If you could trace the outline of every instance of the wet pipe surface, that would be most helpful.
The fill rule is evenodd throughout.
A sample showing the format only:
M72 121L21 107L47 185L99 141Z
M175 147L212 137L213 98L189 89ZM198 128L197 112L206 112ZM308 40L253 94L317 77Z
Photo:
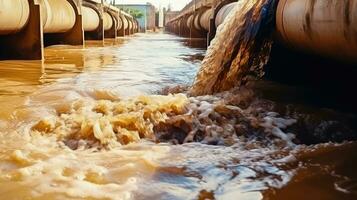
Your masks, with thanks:
M1 61L0 112L0 199L203 199L355 199L357 174L355 170L357 159L357 144L353 142L342 142L346 139L352 141L356 131L354 114L297 103L294 97L289 98L290 86L263 81L230 91L208 96L189 97L185 92L194 79L206 49L198 48L200 41L192 41L165 34L147 34L139 34L134 37L102 42L87 42L85 49L71 46L54 46L45 49L45 58L44 62L28 61ZM166 95L171 92L182 94ZM294 94L299 93L294 87Z

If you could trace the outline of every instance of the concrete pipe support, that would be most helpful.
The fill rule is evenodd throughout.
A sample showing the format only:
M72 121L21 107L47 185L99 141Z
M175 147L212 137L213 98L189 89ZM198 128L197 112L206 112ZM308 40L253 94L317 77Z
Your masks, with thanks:
M108 12L104 12L103 15L103 26L105 31L110 30L112 28L113 24L114 24L113 19L109 13Z
M29 4L28 0L0 0L0 35L3 35L15 33L20 31L26 24L29 18L30 12Z
M283 42L289 46L313 52L327 56L332 56L339 59L350 60L357 62L357 0L288 0L280 0L277 10L276 16L277 20L276 22L277 30Z
M82 6L82 13L83 27L84 31L92 31L96 30L99 26L100 22L100 18L97 12L92 8L84 6Z
M44 28L43 26L44 33L61 33L66 32L73 28L75 24L76 20L76 15L74 9L70 3L66 0L42 0L41 3L41 7L43 23Z

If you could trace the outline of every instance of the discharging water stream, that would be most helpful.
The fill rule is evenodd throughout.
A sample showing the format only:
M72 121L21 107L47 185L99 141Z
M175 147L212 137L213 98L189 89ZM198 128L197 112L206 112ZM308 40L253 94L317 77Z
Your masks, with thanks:
M12 200L23 199L181 199L357 199L357 142L343 142L344 139L355 139L354 115L333 110L313 107L267 98L264 89L272 87L282 91L287 87L265 82L209 96L190 97L186 94L160 95L156 94L187 92L185 86L192 84L206 50L189 45L205 41L191 41L161 33L149 33L123 39L111 40L104 42L87 42L85 49L68 46L56 46L45 49L45 62L29 61L0 61L0 199ZM328 142L331 138L336 142Z

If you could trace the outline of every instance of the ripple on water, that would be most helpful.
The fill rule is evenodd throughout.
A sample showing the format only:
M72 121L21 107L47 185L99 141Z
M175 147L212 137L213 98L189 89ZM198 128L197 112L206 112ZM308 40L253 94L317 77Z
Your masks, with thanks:
M64 46L47 48L45 64L30 64L26 70L26 63L4 64L19 67L17 74L9 73L11 66L0 75L4 91L1 96L0 147L0 198L14 199L214 199L305 199L307 190L312 199L353 199L356 195L355 172L357 145L353 142L304 145L289 132L302 131L298 128L290 129L300 120L288 112L275 112L276 103L258 97L249 90L239 89L211 96L190 97L182 93L170 96L148 95L166 86L190 83L198 67L197 55L204 51L183 46L186 41L173 36L158 34L149 34L118 41L107 41L104 45L91 41L86 49ZM177 87L176 91L185 92L186 87ZM13 91L15 95L8 95L5 91ZM129 119L135 112L137 118ZM38 66L44 67L44 71L39 70ZM54 132L56 128L62 132Z

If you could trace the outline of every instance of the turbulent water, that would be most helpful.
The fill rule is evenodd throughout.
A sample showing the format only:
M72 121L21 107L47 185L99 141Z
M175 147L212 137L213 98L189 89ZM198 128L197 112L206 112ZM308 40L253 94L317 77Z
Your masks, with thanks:
M197 71L206 50L187 46L190 42L170 35L156 34L139 34L135 37L102 43L88 42L85 49L67 46L58 46L45 49L45 62L0 62L1 69L0 104L0 199L200 199L355 199L357 194L356 179L357 143L343 141L355 139L354 115L324 108L316 108L290 101L273 100L264 93L267 86L279 89L278 97L283 96L284 87L273 83L258 83L206 96L189 96L187 90Z
M238 2L227 18L218 28L216 35L208 49L190 93L193 95L198 95L211 94L228 90L236 86L242 85L251 80L260 78L264 75L263 67L268 61L272 43L271 38L275 12L275 6L277 1L273 0L257 0L255 1L243 0Z

